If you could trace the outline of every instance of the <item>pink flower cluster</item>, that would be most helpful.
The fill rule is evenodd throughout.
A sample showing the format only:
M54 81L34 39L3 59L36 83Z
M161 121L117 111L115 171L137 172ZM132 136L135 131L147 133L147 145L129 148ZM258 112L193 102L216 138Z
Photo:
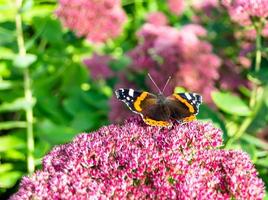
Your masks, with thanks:
M76 137L71 143L56 147L43 159L43 170L38 171L30 177L24 177L20 185L19 191L10 200L43 199L72 199L76 200L91 199L179 199L183 200L194 199L206 200L215 199L235 199L262 200L264 193L264 183L257 177L257 173L247 154L240 151L215 149L222 145L222 132L209 123L203 123L196 121L185 124L176 124L169 130L145 125L140 118L133 118L126 121L122 126L116 125L106 126L95 132L88 134L82 134Z
M229 59L225 59L223 66L221 69L220 76L219 84L222 89L226 90L230 90L235 92L239 92L239 87L243 86L247 88L251 88L251 86L252 86L248 80L241 76L241 72L244 68L248 67L247 68L251 65L251 60L246 57L248 55L241 55L237 58L239 62L245 62L243 63L235 63L231 60Z
M227 8L230 15L233 20L241 24L242 25L249 25L252 23L251 18L252 17L267 18L268 16L268 0L222 0L223 6L224 4Z
M205 41L200 39L200 37L205 37L207 33L205 29L199 25L191 24L184 26L180 29L178 29L168 26L157 26L153 24L147 23L142 26L142 27L137 34L140 39L137 47L128 53L133 60L132 67L136 71L148 71L161 87L166 83L167 77L172 75L172 80L167 91L168 94L172 93L174 88L178 86L186 87L189 91L201 93L207 103L211 103L211 98L210 94L215 88L214 86L219 77L218 70L221 64L220 58L213 53L211 44ZM155 88L150 81L148 83L153 90Z
M148 14L147 17L147 21L148 23L156 25L156 26L159 25L159 26L166 25L168 24L167 19L167 17L161 12L152 12Z
M214 8L219 6L219 1L217 0L193 0L189 1L183 0L168 0L167 4L169 9L171 12L172 13L176 15L182 15L185 10L190 8L194 8L194 10L204 12L209 15L210 13Z
M207 11L213 8L215 8L219 6L219 1L217 0L193 0L192 2L191 0L191 5L197 10L202 10L206 11L207 9Z
M255 41L256 37L256 28L252 25L256 22L261 22L262 27L263 29L261 33L263 37L268 37L268 25L267 21L263 20L263 19L268 17L268 0L222 0L222 3L226 8L232 20L243 26L247 26L248 27L238 31L234 34L235 39L240 41L240 46L241 50L239 55L237 59L237 63L241 66L247 68L251 67L251 61L248 57L248 54L255 50L255 46L253 42Z
M168 0L168 7L171 12L172 13L176 15L180 15L182 14L184 10L186 5L184 4L186 3L185 0Z
M89 40L93 42L104 42L108 39L113 38L119 35L122 31L122 26L126 19L126 15L121 6L120 0L100 0L96 1L92 0L59 0L59 5L56 14L61 20L65 26L76 32L78 36L85 36Z
M218 8L220 4L218 0L192 0L191 3L191 7L193 7L195 11L199 11L204 13L208 16L211 16L212 11L217 8ZM198 16L194 16L195 20L196 19L200 18Z
M105 55L99 55L95 53L94 53L91 58L84 59L84 63L88 68L91 74L91 77L96 80L97 79L104 78L108 78L112 76L113 74L112 70L109 67L109 62L113 59L109 56Z

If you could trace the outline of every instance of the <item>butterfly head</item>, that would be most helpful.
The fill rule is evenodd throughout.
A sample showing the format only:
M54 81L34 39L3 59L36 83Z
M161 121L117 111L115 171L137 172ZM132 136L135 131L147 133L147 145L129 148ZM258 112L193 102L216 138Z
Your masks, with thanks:
M164 102L166 98L163 94L162 92L160 93L159 93L156 95L159 102Z
M158 96L159 98L163 97L164 98L163 94L165 90L165 89L169 82L171 78L169 75L169 77L165 84L165 85L161 91L160 89L153 79L149 73L148 72L148 76L158 90Z

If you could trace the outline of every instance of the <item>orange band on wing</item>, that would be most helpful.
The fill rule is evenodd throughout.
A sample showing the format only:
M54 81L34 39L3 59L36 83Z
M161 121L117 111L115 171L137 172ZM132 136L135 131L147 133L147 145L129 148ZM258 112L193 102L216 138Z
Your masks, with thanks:
M190 103L189 104L187 100L183 98L179 95L177 94L173 94L174 97L177 98L177 99L188 107L190 112L193 113L195 112L194 108Z
M151 119L147 117L143 119L146 124L153 126L167 127L171 125L172 124L167 121L159 121Z
M194 115L192 115L188 117L181 119L185 122L188 122L192 121L196 119L196 116Z
M137 110L135 111L141 112L142 110L142 108L140 106L141 102L147 97L148 93L146 92L142 92L140 96L138 97L137 98L135 102L134 103L134 108Z

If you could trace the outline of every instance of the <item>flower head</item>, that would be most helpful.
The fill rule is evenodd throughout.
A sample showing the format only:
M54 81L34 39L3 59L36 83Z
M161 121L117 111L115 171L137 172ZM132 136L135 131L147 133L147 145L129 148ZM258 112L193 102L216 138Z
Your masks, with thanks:
M147 22L152 24L161 26L162 25L167 25L167 19L165 15L163 14L165 13L159 12L152 12L148 14L147 17Z
M219 1L217 0L193 0L191 4L192 4L193 7L197 10L201 10L208 11L213 8L217 8L219 5Z
M96 1L92 0L60 0L58 8L56 11L57 16L59 17L65 26L76 32L78 36L85 36L89 40L93 42L105 42L107 39L117 37L121 32L123 23L125 22L126 16L125 12L121 9L120 0L100 0Z
M252 22L250 17L267 18L268 16L268 0L222 0L223 5L227 7L229 14L233 20L241 24L242 25L250 25Z
M110 69L108 64L112 59L111 57L103 55L93 54L94 55L90 58L84 59L84 64L89 68L92 78L95 79L104 78L108 78L112 76L113 74L112 70Z
M168 0L168 6L171 12L176 15L181 15L183 12L185 8L185 4L184 0Z
M268 17L268 1L266 0L240 0L241 5L245 10L246 13L250 16L257 17L261 17L265 18Z
M79 135L70 143L56 147L43 159L43 169L37 172L30 177L24 177L22 181L18 192L11 198L12 200L23 199L47 198L54 199L88 199L92 198L101 199L143 199L147 198L152 199L228 199L232 197L236 199L259 199L263 197L264 188L262 180L257 177L257 173L248 156L240 151L215 150L222 144L222 132L210 123L203 123L195 121L184 124L176 124L170 129L162 129L145 125L140 118L130 118L122 126L112 125L104 127L93 133Z
M140 39L138 46L129 52L129 56L132 58L133 62L131 67L136 71L146 70L151 74L161 88L163 87L169 75L173 75L171 82L166 91L167 94L171 94L176 86L182 86L193 92L201 93L207 103L211 103L211 97L210 95L211 91L215 90L214 86L219 77L218 70L221 64L220 58L213 53L211 44L199 38L206 36L207 32L201 25L191 24L184 26L179 30L169 26L157 26L147 23L139 30L137 34ZM152 90L154 87L150 81L148 84Z

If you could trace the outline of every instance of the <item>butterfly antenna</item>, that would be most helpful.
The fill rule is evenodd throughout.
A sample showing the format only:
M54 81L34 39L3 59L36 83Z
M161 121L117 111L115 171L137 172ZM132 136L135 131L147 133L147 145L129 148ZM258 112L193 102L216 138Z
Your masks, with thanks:
M161 90L159 88L149 73L148 72L148 76L158 90L160 94L162 94Z
M162 91L162 94L165 90L165 89L169 82L171 78L171 76L169 76L168 80L167 80L165 85Z

